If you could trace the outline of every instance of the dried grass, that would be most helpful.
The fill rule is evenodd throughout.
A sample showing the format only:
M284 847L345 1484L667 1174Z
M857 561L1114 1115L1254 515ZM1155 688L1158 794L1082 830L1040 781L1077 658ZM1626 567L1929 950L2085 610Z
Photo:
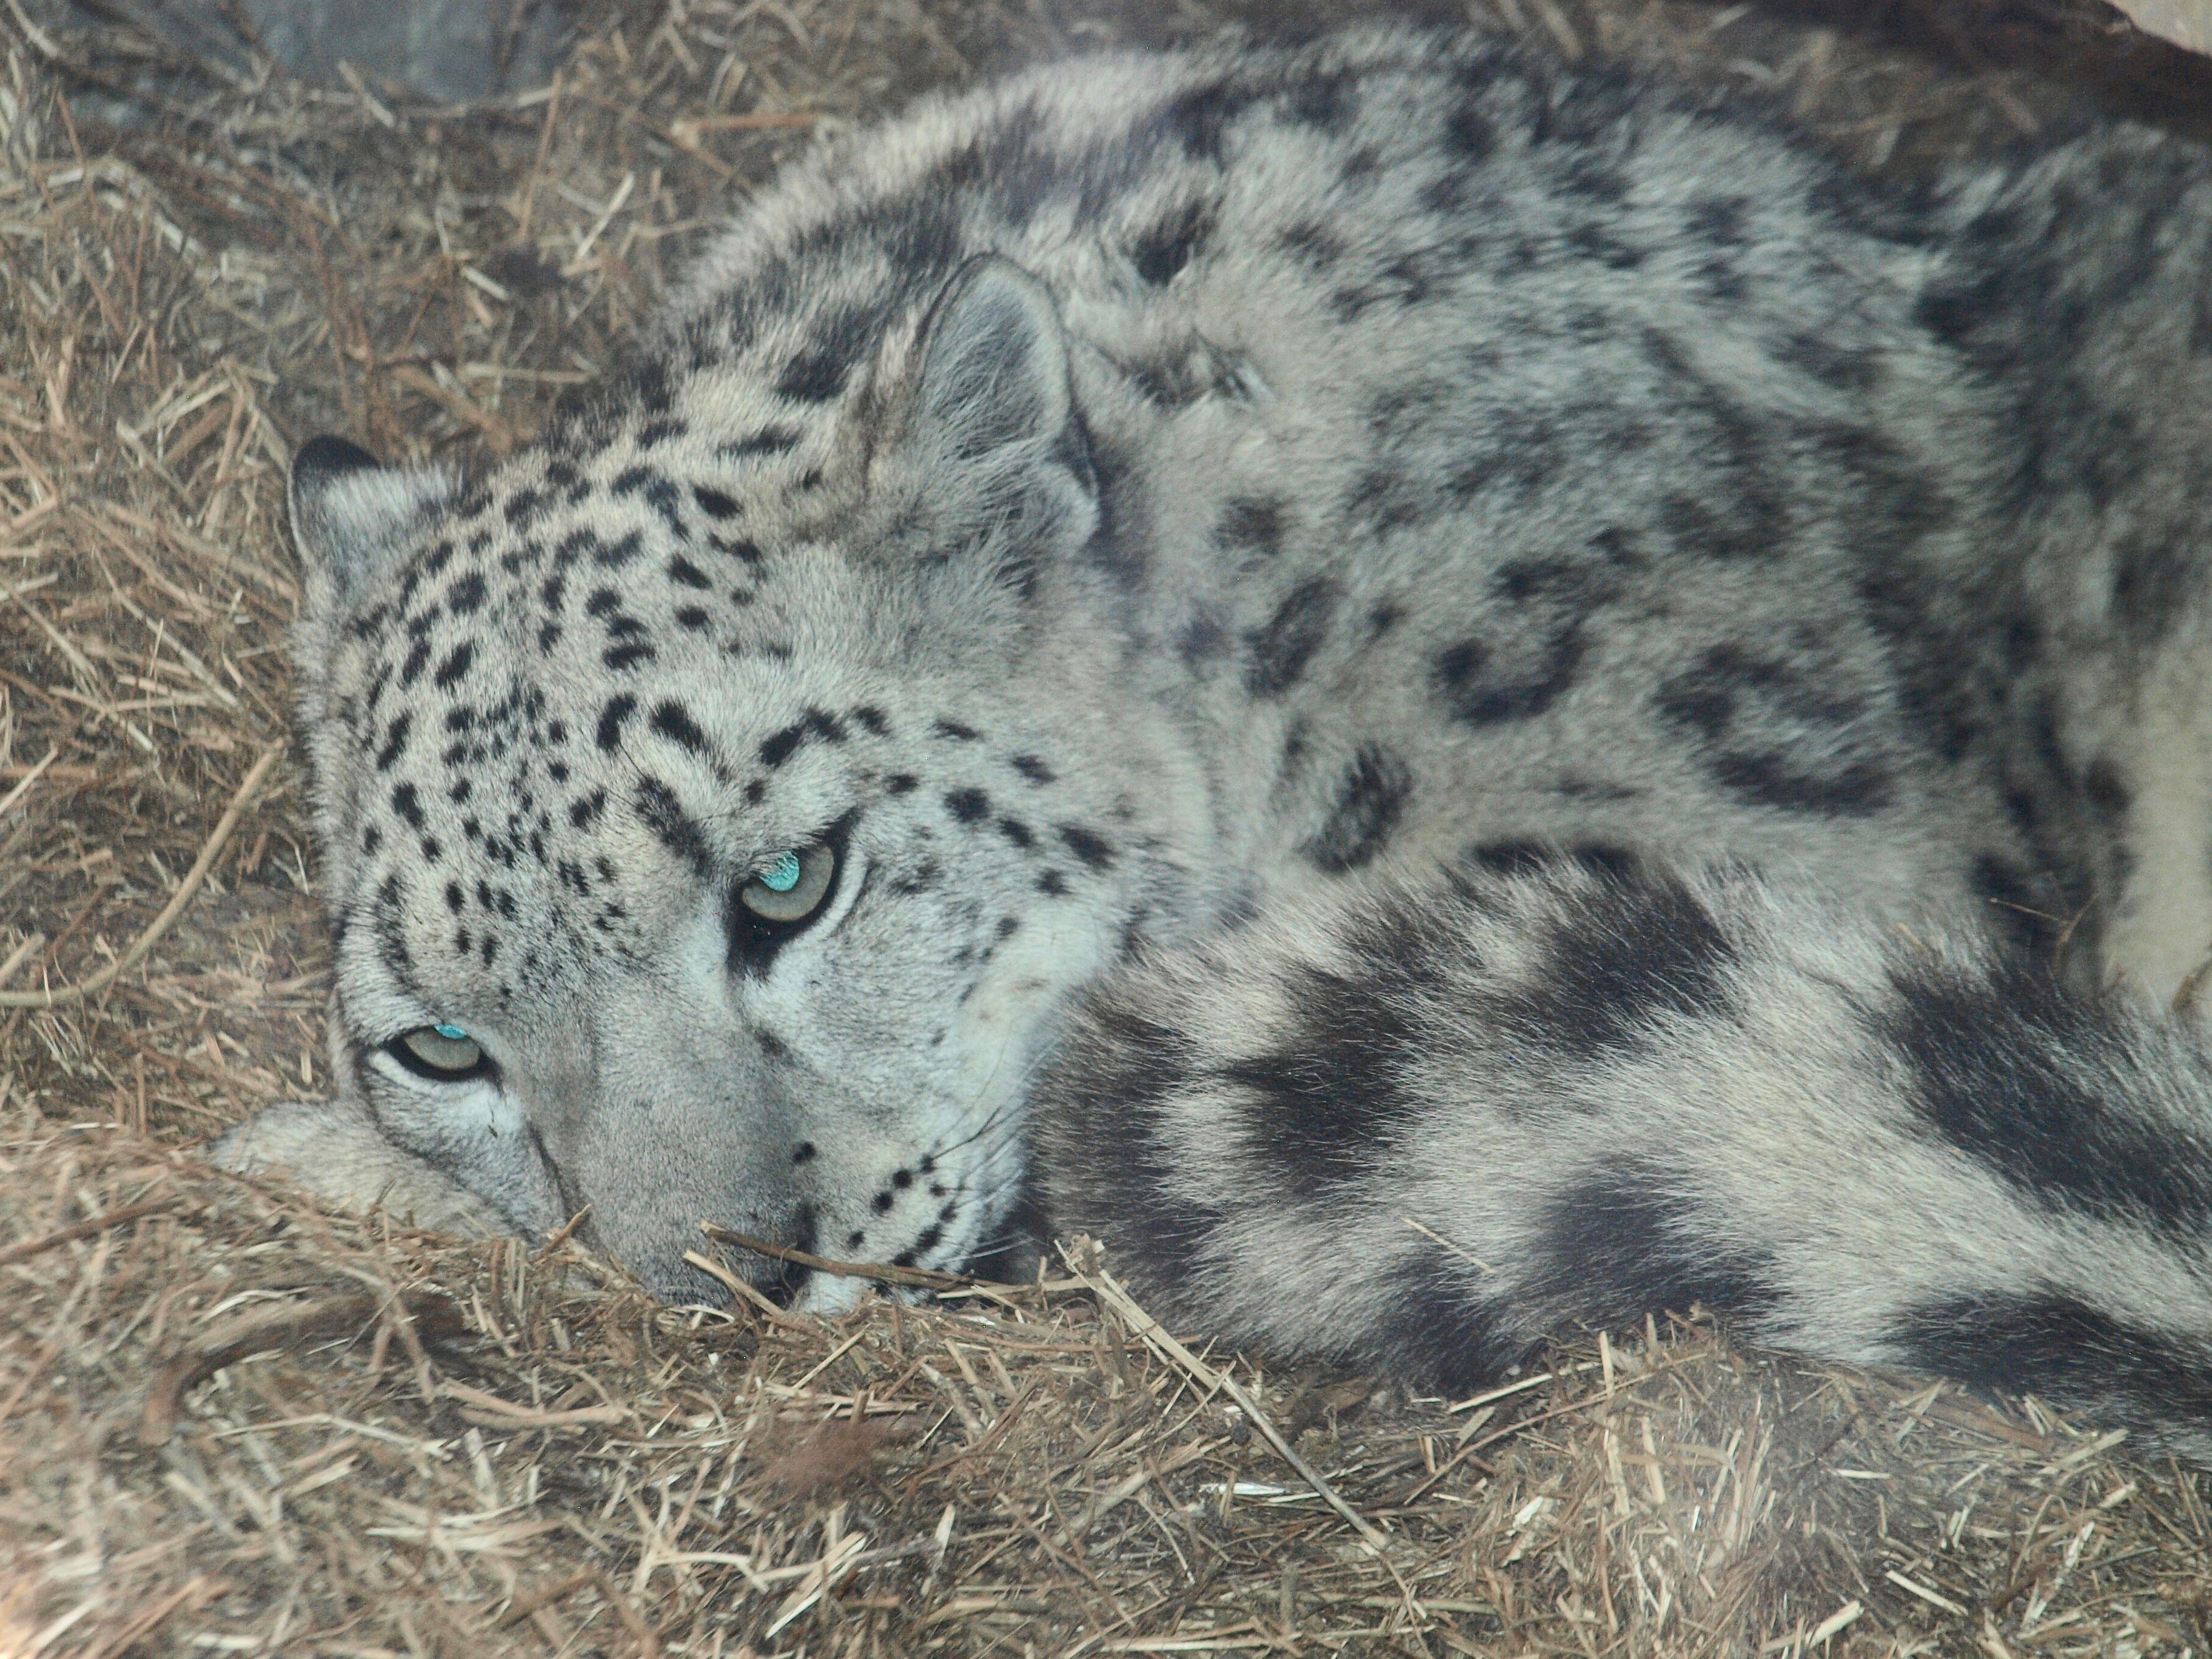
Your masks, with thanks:
M142 1639L158 1650L514 1653L1406 1651L1417 1653L1937 1651L2077 1653L2205 1648L2212 1526L2196 1478L2114 1463L2112 1439L1996 1410L1937 1384L1905 1384L1733 1353L1700 1325L1561 1352L1546 1370L1466 1402L1407 1398L1388 1385L1221 1370L1161 1334L1095 1263L1020 1291L981 1286L927 1309L872 1303L845 1320L663 1309L572 1244L540 1256L512 1242L475 1246L316 1212L282 1189L211 1175L183 1154L106 1123L58 1124L16 1105L0 1138L0 1169L20 1238L4 1254L13 1337L0 1370L0 1579L20 1589L0 1609L0 1650L120 1653Z
M135 35L7 37L0 88L0 1654L757 1654L1243 1652L2118 1654L2212 1649L2212 1529L2203 1477L2125 1462L2124 1445L1951 1391L1733 1352L1701 1323L1561 1351L1543 1370L1479 1401L1410 1400L1387 1382L1261 1372L1160 1332L1087 1255L1044 1284L818 1322L754 1306L672 1312L568 1243L543 1257L320 1214L284 1189L211 1175L181 1149L264 1103L319 1087L326 963L315 915L283 641L298 596L279 532L281 466L295 440L331 427L396 455L470 459L525 440L562 393L600 378L699 232L814 131L1014 60L1108 41L1328 18L1346 7L1044 0L692 0L597 17L555 88L476 112L427 109L390 90L210 76ZM1662 0L1480 0L1476 14L1566 52L1631 52L1720 88L1760 85L1863 165L1909 165L2094 104L2204 127L2212 70L2113 27L2090 0L1717 6ZM135 88L155 113L122 130L91 119Z

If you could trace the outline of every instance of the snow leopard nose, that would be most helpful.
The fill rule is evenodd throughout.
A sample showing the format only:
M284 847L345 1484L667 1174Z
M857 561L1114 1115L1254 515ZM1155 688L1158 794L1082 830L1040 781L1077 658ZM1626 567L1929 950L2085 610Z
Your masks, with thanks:
M726 1238L720 1240L725 1256L761 1293L781 1309L793 1306L814 1274L812 1269L787 1259L751 1249ZM811 1202L801 1202L795 1207L788 1226L763 1241L808 1255L816 1254L817 1231L816 1210Z

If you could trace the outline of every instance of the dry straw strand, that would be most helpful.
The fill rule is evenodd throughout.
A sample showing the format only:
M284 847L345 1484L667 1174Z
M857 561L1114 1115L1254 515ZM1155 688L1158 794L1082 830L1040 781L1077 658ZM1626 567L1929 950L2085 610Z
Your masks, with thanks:
M235 829L240 819L284 751L280 743L265 748L247 774L167 903L115 963L75 984L35 992L0 992L0 1008L45 1009L82 1000L103 990L135 968L187 908Z

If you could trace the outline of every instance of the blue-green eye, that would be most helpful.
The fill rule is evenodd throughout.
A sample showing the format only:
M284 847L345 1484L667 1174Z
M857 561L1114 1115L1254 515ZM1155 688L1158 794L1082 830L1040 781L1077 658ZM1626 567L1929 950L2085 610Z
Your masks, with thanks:
M745 908L765 921L788 926L803 921L813 915L830 891L837 866L837 853L825 845L785 852L739 889L738 898Z
M483 1049L461 1027L444 1021L436 1024L406 1031L386 1045L386 1052L410 1073L434 1081L448 1082L479 1075L489 1067Z

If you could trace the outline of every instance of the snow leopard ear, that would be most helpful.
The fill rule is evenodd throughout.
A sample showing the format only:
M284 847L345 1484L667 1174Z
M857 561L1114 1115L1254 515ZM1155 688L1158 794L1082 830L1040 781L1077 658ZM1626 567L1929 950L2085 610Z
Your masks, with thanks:
M1085 432L1074 404L1066 338L1053 297L1036 278L1004 258L987 255L969 260L947 283L922 325L906 424L908 459L916 465L937 508L938 557L979 555L995 580L1032 592L1042 562L1057 553L1075 551L1089 540L1098 521L1097 486Z
M983 460L1011 447L1056 440L1066 424L1072 411L1066 343L1055 305L1042 284L1019 266L997 255L983 255L968 261L942 289L923 325L916 414L924 429L939 435L952 460Z
M374 574L399 550L417 516L450 498L453 480L441 469L412 470L382 467L368 452L343 439L323 434L308 440L295 454L289 476L289 502L294 538L302 564L306 591L303 620L312 628L319 627L339 613Z

